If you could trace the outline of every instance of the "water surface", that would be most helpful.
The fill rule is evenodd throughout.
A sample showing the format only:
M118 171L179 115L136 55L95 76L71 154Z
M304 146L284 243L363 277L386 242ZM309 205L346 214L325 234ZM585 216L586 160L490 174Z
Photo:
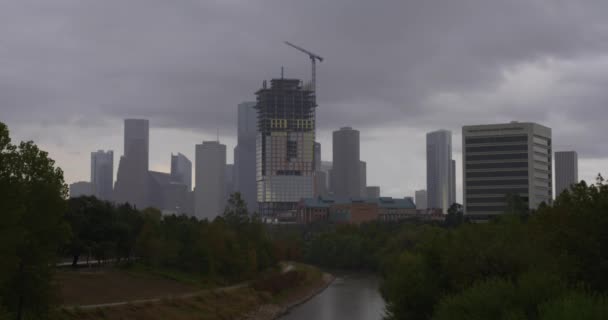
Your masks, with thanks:
M379 281L377 277L366 275L339 275L327 289L307 302L291 310L291 312L280 319L287 320L381 320L383 315L385 303L379 293L378 289Z

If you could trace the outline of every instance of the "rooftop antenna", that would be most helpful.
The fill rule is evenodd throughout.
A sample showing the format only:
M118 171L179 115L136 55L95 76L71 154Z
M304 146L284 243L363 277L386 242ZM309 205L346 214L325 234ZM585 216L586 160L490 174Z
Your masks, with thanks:
M217 141L219 144L219 128L217 128Z

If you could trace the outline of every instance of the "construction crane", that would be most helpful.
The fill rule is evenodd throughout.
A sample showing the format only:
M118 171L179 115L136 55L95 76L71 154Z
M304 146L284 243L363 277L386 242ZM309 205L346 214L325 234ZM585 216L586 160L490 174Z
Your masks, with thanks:
M316 93L316 60L317 60L322 63L323 59L323 58L309 51L291 43L287 41L284 42L284 43L308 55L311 60L312 66L312 77L311 81L312 91Z

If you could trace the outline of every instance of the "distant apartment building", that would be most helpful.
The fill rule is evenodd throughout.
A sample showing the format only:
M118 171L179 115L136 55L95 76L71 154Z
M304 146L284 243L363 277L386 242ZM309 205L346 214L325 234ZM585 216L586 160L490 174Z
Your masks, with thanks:
M375 198L380 198L381 193L380 191L380 187L378 186L367 186L366 188L365 197L368 198L374 199Z
M113 184L114 180L113 171L113 151L110 150L106 152L102 150L91 153L91 182L93 195L100 199L109 201L113 199Z
M360 145L360 132L349 127L344 127L333 132L333 164L331 180L331 190L336 198L350 198L361 197L361 176Z
M507 196L519 195L529 209L536 209L541 202L550 203L552 198L552 141L550 128L534 123L526 123L513 122L505 124L499 124L466 126L462 128L463 146L463 188L464 214L481 218L485 218L504 213L508 208Z
M420 210L424 210L428 209L427 200L427 194L426 190L419 190L415 191L415 200L416 208Z
M331 174L333 166L333 162L329 161L321 161L321 168L320 170L325 173L326 181L326 187L328 191L328 194L331 190L331 183L330 178L331 180Z
M185 185L188 191L192 190L192 163L184 154L179 153L176 155L171 154L171 174L170 174L172 182L177 182Z
M452 157L452 145L451 132L446 130L438 130L427 134L426 138L427 168L427 206L430 208L441 209L444 214L455 201L455 184L453 180L455 176L453 172L454 168Z
M149 162L149 121L144 119L126 119L124 122L124 154L120 159L114 191L114 198L117 202L122 203L128 202L139 208L144 208L150 204L149 193L149 176L148 172Z
M371 199L340 199L317 197L315 198L301 199L296 215L296 222L303 224L322 222L338 224L359 224L374 221L381 221L386 222L399 221L407 219L416 218L416 208L411 198L398 199L389 197L383 197Z
M579 183L578 176L578 156L576 151L561 151L559 152L555 152L554 156L555 160L555 197L559 196L562 192L569 189L571 185Z
M89 196L93 195L93 187L91 183L90 182L80 181L81 182L76 182L69 185L69 194L70 198L74 198L82 196Z
M225 184L226 156L226 146L216 141L203 141L203 143L195 145L195 187L194 196L195 216L200 219L205 219L212 220L223 213L225 205L225 195L226 191Z
M256 169L256 147L257 125L257 111L255 108L257 103L255 102L244 102L238 105L238 109L237 113L238 123L237 145L234 149L234 190L240 192L243 200L246 202L249 213L257 212L257 192Z
M271 79L269 88L265 81L263 87L257 93L257 111L258 127L256 147L257 178L257 197L259 208L259 212L263 217L272 218L286 214L293 214L300 199L314 197L314 169L315 115L316 103L313 91L303 86L299 79L284 79Z
M327 179L327 174L322 170L321 151L321 144L315 141L314 148L314 179L314 196L328 196Z

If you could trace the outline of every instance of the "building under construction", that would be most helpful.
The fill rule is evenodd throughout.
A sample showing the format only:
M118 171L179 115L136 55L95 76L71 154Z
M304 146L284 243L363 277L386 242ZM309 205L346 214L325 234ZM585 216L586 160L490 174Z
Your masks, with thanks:
M315 114L316 104L314 90L303 87L301 80L295 79L281 79L271 79L269 89L265 80L262 88L257 93L258 130L256 144L256 172L259 213L266 217L277 217L293 214L300 199L313 197L314 191L314 170Z

